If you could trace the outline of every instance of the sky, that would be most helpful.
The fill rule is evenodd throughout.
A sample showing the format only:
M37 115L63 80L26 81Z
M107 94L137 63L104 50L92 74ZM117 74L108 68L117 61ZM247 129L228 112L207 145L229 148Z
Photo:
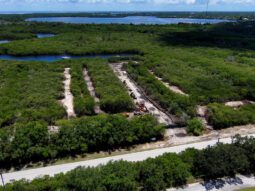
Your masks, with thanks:
M10 13L11 12L20 12L18 13L27 12L82 12L105 11L206 11L206 4L207 0L0 0L0 12ZM209 11L255 11L255 0L209 0Z

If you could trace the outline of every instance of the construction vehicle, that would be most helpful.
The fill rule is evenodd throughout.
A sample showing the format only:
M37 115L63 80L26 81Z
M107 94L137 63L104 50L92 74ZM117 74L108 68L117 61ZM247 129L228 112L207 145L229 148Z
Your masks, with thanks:
M137 99L134 93L132 92L131 91L130 95L133 99Z
M140 112L145 112L143 113L148 112L148 110L145 105L144 101L142 101L138 103L138 108Z
M122 113L123 116L128 118L129 116L130 118L130 113L126 112Z

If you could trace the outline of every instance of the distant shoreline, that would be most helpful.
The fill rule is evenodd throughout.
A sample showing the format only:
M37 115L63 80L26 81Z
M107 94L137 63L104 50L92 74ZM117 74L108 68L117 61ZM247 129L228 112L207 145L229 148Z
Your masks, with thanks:
M119 14L126 13L124 14L131 13L203 13L206 11L59 11L61 12L55 11L0 11L0 14L49 14L47 13L54 14L75 14L98 13L121 13ZM211 11L211 10L207 12L210 13L254 13L255 15L255 11Z

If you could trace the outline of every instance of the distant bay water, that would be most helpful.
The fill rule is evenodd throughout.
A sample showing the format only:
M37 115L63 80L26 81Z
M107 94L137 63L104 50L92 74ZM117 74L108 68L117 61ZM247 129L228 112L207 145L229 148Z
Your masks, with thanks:
M9 42L9 40L0 40L0 44L4 44Z
M161 18L153 16L128 16L126 17L115 18L107 17L48 17L34 18L30 18L26 19L26 21L47 22L60 22L64 23L83 24L132 24L137 25L144 24L148 25L150 24L154 25L159 24L157 25L172 24L185 23L204 24L208 23L213 24L223 22L233 22L229 20L219 19L205 19L185 18Z
M37 36L37 38L45 38L54 37L56 35L52 34L45 34L40 33L36 34Z
M37 38L46 38L53 37L56 35L52 34L45 34L40 33L36 34ZM0 45L3 44L9 43L11 41L9 40L0 40Z
M89 58L99 58L106 59L114 57L130 57L135 55L126 53L128 54L121 53L123 54L104 54L86 55L82 55L78 56L72 55L44 55L26 56L20 56L4 55L0 55L0 60L11 60L28 61L37 61L52 62L67 59L72 59Z

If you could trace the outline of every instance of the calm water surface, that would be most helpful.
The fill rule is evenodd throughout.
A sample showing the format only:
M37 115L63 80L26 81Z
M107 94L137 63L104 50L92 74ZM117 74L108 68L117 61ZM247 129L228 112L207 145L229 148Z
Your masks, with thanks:
M4 44L9 42L9 40L0 40L0 44Z
M4 55L0 55L0 60L11 60L28 61L40 61L51 62L68 59L72 59L87 58L100 58L107 59L111 57L118 57L116 56L127 57L134 55L132 54L98 54L96 55L85 55L81 56L65 55L48 55L30 56L18 56Z
M105 17L101 18L85 17L49 17L35 18L31 18L27 19L27 21L48 22L61 22L65 23L86 24L136 24L134 25L143 24L157 24L161 25L168 24L189 23L195 23L200 24L211 23L211 24L223 22L232 22L228 20L216 19L202 19L182 18L160 18L152 16L127 16L129 17L115 18L109 18Z
M36 38L44 38L56 36L53 34L45 34L39 33L35 35L38 37ZM9 42L11 41L9 40L0 40L0 44L10 43Z
M43 38L54 37L56 35L52 34L45 34L40 33L36 34L37 36L37 38Z

